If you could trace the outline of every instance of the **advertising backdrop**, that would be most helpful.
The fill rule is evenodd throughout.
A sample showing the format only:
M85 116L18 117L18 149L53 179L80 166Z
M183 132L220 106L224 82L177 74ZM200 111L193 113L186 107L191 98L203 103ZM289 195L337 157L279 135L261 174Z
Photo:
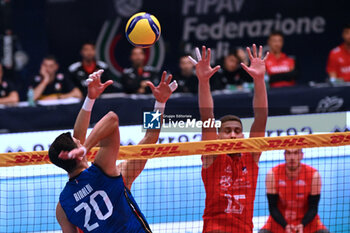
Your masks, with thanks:
M311 80L323 81L326 77L325 68L328 52L340 43L342 27L350 21L348 10L350 6L350 1L342 0L334 2L327 0L298 0L288 1L268 0L264 1L252 0L181 0L177 1L145 0L108 0L104 1L82 0L39 0L34 3L23 0L14 0L13 4L14 8L13 17L15 28L31 58L29 67L33 73L37 69L42 56L49 53L57 56L63 69L78 59L81 44L85 41L96 41L98 51L98 58L107 62L115 75L119 76L123 68L130 66L128 57L131 47L124 35L125 26L128 18L136 12L145 11L155 15L159 19L162 29L162 36L159 42L150 49L146 51L148 64L160 69L169 69L173 72L177 71L178 56L184 52L192 52L195 46L207 45L213 49L213 62L218 63L221 57L227 54L229 50L238 47L244 47L253 43L265 45L270 31L279 30L286 34L284 51L288 54L295 56L300 65L301 76L299 81L304 82Z

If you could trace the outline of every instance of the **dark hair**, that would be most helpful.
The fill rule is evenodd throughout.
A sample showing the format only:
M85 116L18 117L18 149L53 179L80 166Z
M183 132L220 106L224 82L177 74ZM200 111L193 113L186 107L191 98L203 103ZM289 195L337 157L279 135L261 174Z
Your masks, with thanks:
M43 60L51 60L56 62L57 63L58 63L56 57L53 55L48 55L44 57Z
M82 50L84 46L89 45L93 46L95 49L95 43L91 41L87 41L83 43L81 47Z
M345 26L343 28L343 30L350 29L350 23L349 23L345 24Z
M63 133L57 137L51 145L48 152L49 156L51 162L57 166L62 168L68 172L69 173L73 171L76 167L76 162L74 159L68 160L63 160L58 157L62 150L63 151L70 151L77 147L77 146L73 140L70 132L65 132L67 133Z
M284 36L282 32L277 30L273 31L269 34L268 40L269 39L273 36L282 36L280 37L284 38Z
M226 115L222 117L219 120L221 121L221 125L226 122L229 121L236 121L240 123L243 131L243 127L241 119L237 116L233 115ZM217 130L219 131L222 129L220 128Z

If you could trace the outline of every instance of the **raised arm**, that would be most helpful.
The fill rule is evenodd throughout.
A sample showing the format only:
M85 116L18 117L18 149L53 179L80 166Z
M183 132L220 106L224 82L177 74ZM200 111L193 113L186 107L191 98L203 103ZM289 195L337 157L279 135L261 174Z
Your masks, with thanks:
M199 82L198 95L199 107L201 119L203 121L210 119L214 119L214 105L213 100L210 89L210 79L214 74L216 72L220 69L220 65L214 68L210 67L211 51L209 47L207 51L206 46L202 46L202 56L200 53L198 48L196 48L196 53L198 61L197 63L192 57L189 57L192 62L196 67L196 74ZM202 127L202 140L213 140L217 139L217 130L215 127L207 128ZM206 156L202 156L203 166L208 168L213 162L217 156L208 155Z
M167 74L164 70L161 80L160 84L156 87L152 83L148 81L147 84L151 89L156 101L155 107L154 111L160 111L163 115L164 111L165 105L167 101L170 97L173 91L175 91L177 87L176 81L170 83L172 79L172 74L166 79ZM148 160L127 160L119 165L121 169L124 179L126 187L130 189L133 182L137 178L144 168ZM138 144L153 144L157 143L160 133L160 129L147 129L146 133L143 139Z
M253 55L249 47L247 47L247 50L251 64L250 67L247 66L243 63L241 63L242 66L253 79L254 81L254 94L253 101L254 117L254 121L251 127L250 133L250 137L263 137L265 134L268 112L268 105L266 88L264 78L265 72L266 70L265 65L265 61L268 56L268 52L262 60L262 50L263 52L262 46L259 47L259 51L257 55L257 49L255 44L253 44ZM261 153L253 153L255 163L258 163L260 158Z
M101 81L101 76L104 71L102 70L98 70L100 71L95 72L88 77L90 78L86 81L90 84L88 84L88 94L75 122L73 135L76 139L80 140L81 143L84 144L86 137L87 130L89 126L91 115L92 108L95 101L106 88L114 82L111 80L109 80L102 84Z
M76 148L69 152L61 152L59 156L62 159L75 159L82 160L89 150L99 143L100 148L94 160L94 164L101 168L104 172L106 174L110 176L116 176L120 175L120 170L117 169L116 162L120 144L119 127L119 120L117 115L113 112L109 112L96 124L91 133L86 140L83 146Z

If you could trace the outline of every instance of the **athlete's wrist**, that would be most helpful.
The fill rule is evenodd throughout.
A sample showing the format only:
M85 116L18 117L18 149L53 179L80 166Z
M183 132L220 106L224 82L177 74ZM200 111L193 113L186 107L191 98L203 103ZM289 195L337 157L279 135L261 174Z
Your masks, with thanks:
M163 114L165 109L166 102L162 103L156 100L154 107L154 111L158 111L157 110Z
M82 158L83 157L87 154L87 150L85 146L81 146L80 148L83 152Z
M83 104L82 109L88 112L91 112L95 101L95 99L91 99L87 96L85 99L84 103Z

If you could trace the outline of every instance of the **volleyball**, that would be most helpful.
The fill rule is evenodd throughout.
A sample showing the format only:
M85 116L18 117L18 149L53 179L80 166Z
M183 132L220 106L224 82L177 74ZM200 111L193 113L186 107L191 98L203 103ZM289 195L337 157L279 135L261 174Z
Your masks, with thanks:
M161 29L160 24L156 17L148 13L144 12L140 12L133 15L128 21L125 30L126 36L128 40L133 46L137 47L141 47L145 48L150 47L159 39L161 33Z

